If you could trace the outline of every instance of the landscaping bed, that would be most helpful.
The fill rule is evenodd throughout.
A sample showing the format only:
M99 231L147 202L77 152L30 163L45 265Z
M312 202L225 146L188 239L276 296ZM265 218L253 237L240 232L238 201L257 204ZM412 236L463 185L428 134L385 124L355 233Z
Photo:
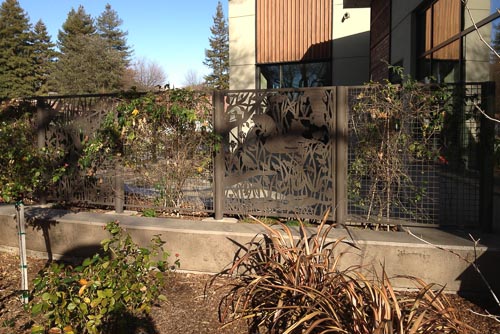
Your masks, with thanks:
M156 334L179 333L245 333L245 328L244 324L230 326L221 330L221 325L218 320L218 306L220 299L228 289L224 281L217 282L213 288L205 290L206 283L211 279L211 275L199 275L173 272L168 274L163 293L167 297L167 301L161 302L153 307L150 318L137 319L137 328L130 330L129 334ZM0 252L0 334L30 334L30 324L32 320L21 304L17 290L20 284L19 258L15 255ZM46 260L34 259L29 258L28 263L30 283L38 272L46 265Z
M202 333L247 333L244 323L237 324L221 329L221 325L218 320L218 307L221 299L227 291L229 280L220 280L212 287L205 289L206 283L211 279L211 275L200 275L184 273L170 273L163 292L167 296L167 300L153 307L149 319L137 319L137 328L130 330L132 334ZM17 293L20 283L19 259L14 255L0 252L0 333L11 334L25 334L30 333L30 318L28 312L24 310ZM479 333L488 334L500 333L500 324L492 319L473 314L471 310L484 313L484 309L468 300L456 295L448 295L457 310L460 319L471 326L475 327ZM45 266L46 261L38 259L29 259L29 277L31 281L38 271ZM464 333L473 333L471 330Z

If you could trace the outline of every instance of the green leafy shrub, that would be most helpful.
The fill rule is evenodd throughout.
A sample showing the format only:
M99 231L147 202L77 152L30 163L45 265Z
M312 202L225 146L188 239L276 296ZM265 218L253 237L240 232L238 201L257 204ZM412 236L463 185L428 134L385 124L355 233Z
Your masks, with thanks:
M29 305L33 317L43 313L49 328L56 327L66 332L85 333L121 333L129 318L149 313L154 302L166 298L160 293L164 282L164 273L170 269L167 263L168 254L162 248L164 243L158 235L154 236L149 247L145 248L140 247L126 234L116 221L106 224L105 228L112 237L101 242L103 252L85 260L78 266L74 267L59 263L54 263L39 274L34 280L33 299ZM33 331L40 330L41 325L34 325ZM180 265L176 260L175 265Z
M157 212L153 209L149 208L145 208L144 210L143 208L142 215L145 217L157 217Z
M57 183L68 167L64 162L64 152L54 149L45 148L41 149L36 146L37 138L37 127L32 121L33 106L27 103L21 102L0 106L0 202L12 202L27 199L34 199L39 193L47 191L50 187Z
M236 282L221 302L219 311L220 319L226 326L232 322L247 319L250 333L366 333L390 334L423 333L459 333L461 324L457 319L445 295L442 294L443 288L433 291L434 285L429 285L416 278L404 277L414 282L418 292L411 294L396 294L384 270L380 276L360 266L350 266L344 269L340 265L341 254L352 247L340 240L327 243L327 236L333 225L328 227L322 222L317 228L317 233L310 235L302 223L299 227L300 236L295 235L288 226L281 224L279 230L262 223L266 233L256 236L237 256L232 266L221 274L236 275Z

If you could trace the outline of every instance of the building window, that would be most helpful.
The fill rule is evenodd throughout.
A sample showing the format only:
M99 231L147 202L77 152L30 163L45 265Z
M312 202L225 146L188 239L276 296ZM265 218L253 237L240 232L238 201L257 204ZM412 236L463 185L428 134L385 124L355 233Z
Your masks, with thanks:
M330 86L332 82L331 77L331 62L310 62L308 63L269 64L258 66L259 78L259 83L258 85L260 89L292 88L309 87L315 87Z
M419 29L420 35L418 70L418 75L421 79L425 78L432 77L439 82L455 82L460 80L460 45L459 40L450 41L459 34L461 30L462 14L461 2L454 0L439 0L434 2L418 14Z
M496 69L500 60L491 50L487 44L493 49L498 50L500 37L499 29L500 25L499 19L500 15L496 9L499 5L499 1L483 0L467 1L470 12L459 1L451 0L437 0L429 3L417 11L418 32L417 61L417 78L422 80L431 78L442 83L485 81L497 81ZM474 22L478 28L483 40L478 36Z

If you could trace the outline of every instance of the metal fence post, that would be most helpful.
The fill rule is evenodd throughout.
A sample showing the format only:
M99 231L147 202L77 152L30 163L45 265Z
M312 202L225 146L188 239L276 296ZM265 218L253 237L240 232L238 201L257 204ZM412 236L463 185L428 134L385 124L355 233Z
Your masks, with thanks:
M335 190L336 204L335 216L337 224L343 224L346 222L347 212L347 172L348 156L347 152L348 142L348 101L347 96L348 92L348 88L344 86L338 86L336 89L336 143L335 147L336 151L335 164Z
M493 217L494 173L494 160L493 155L494 149L495 127L495 123L481 114L480 123L479 158L480 178L479 203L479 215L481 230L487 233L492 232L493 226ZM486 102L482 104L483 111L489 116L493 117L495 112L495 82L482 83L482 91L481 101Z
M28 268L26 252L26 241L25 220L24 205L22 201L15 204L16 212L16 217L18 232L19 247L19 251L21 274L21 298L23 305L28 303L29 290L28 273Z
M46 144L45 136L47 124L47 116L45 113L44 106L45 106L43 98L37 98L36 103L36 108L37 112L36 116L37 134L37 146L39 150L45 148ZM47 195L45 191L43 191L36 194L38 195L40 204L46 204L47 200Z
M213 180L214 184L213 188L214 190L214 220L222 220L224 212L224 179L225 169L223 145L225 133L223 133L224 123L224 92L222 91L215 90L213 94L214 113L213 114L214 130L220 141L218 146L214 153L214 165L213 170L214 176Z
M37 117L37 144L40 149L44 147L45 145L45 130L46 125L44 111L44 104L43 99L39 98L38 97L36 101Z
M115 202L115 212L118 213L123 213L124 211L124 199L125 195L124 190L124 185L123 170L122 166L121 161L120 161L115 164Z

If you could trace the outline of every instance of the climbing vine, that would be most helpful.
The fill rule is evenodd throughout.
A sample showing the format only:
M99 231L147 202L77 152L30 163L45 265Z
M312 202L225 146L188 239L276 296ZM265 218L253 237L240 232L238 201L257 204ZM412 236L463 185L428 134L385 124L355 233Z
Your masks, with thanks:
M211 163L212 146L215 142L211 124L211 99L206 93L185 89L175 89L159 94L152 94L125 101L118 106L116 112L108 115L95 135L85 141L79 164L87 170L87 175L93 175L104 164L111 161L119 165L125 178L130 181L138 180L141 193L154 197L155 206L171 208L181 208L183 203L183 190L186 183L190 178L197 177L207 172ZM142 195L138 192L137 197Z
M393 84L388 81L380 83L371 82L365 86L355 99L354 106L350 117L351 127L354 137L355 156L349 168L349 192L351 202L366 214L365 218L369 220L374 217L389 219L396 212L401 216L417 219L425 218L426 213L420 204L427 195L427 183L419 181L420 174L426 173L425 168L430 164L442 162L446 159L441 155L437 134L442 130L446 114L451 112L451 93L446 89L438 86L422 85L403 73L402 68L392 68L402 79L402 84Z

